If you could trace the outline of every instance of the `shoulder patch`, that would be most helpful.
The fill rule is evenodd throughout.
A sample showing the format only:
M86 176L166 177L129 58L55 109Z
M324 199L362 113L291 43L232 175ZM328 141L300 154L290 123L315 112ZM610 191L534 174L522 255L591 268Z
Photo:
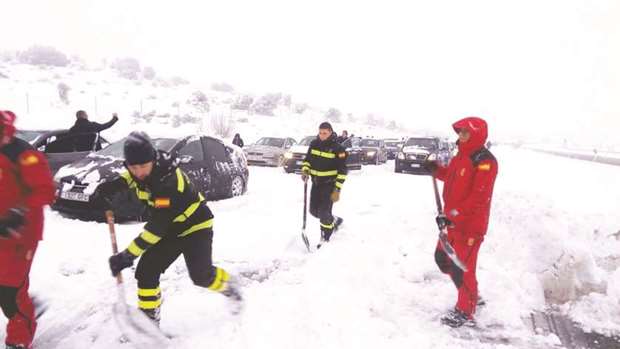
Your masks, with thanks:
M338 152L338 156L341 160L342 159L346 158L346 152L340 152L339 154Z
M161 198L155 198L155 205L154 203L155 208L169 208L171 204L170 202L170 198L159 197Z
M478 165L478 170L485 171L489 171L491 168L491 164L489 163L486 163Z
M32 154L30 154L25 156L20 159L20 164L23 166L32 166L37 164L41 161L39 159L36 155Z

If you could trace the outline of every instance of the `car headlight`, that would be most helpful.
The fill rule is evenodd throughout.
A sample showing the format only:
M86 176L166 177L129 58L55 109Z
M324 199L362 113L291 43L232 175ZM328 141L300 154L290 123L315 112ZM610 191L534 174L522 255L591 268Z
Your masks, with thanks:
M376 151L368 151L367 154L369 156L374 156L376 153Z
M292 159L293 157L293 153L291 152L287 152L284 154L284 158L288 159Z
M398 155L398 159L403 160L405 159L405 154L403 153L399 153Z
M430 154L427 159L430 161L435 161L437 160L437 156L434 152L433 154Z

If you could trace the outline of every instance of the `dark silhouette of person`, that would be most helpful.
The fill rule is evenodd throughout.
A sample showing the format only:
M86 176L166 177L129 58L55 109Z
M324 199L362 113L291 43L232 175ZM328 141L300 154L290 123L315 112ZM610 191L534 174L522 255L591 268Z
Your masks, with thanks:
M101 150L101 144L98 135L101 131L111 128L119 119L116 113L113 114L112 118L109 122L102 124L88 120L88 115L84 110L79 110L76 114L77 119L74 125L70 128L69 133L74 136L74 151L80 151Z

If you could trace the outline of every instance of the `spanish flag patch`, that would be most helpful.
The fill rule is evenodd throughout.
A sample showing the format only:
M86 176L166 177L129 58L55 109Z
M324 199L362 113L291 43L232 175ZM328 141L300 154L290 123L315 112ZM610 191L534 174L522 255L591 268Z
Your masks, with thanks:
M489 171L491 168L491 164L487 163L483 164L481 164L478 166L478 170L487 171Z
M36 155L32 155L32 154L25 157L24 157L20 160L20 164L23 166L30 166L35 165L39 163L39 159Z
M156 198L155 201L155 208L169 208L171 204L170 203L170 198Z
M344 152L342 152L338 154L338 156L340 159L344 159L346 157L346 153Z

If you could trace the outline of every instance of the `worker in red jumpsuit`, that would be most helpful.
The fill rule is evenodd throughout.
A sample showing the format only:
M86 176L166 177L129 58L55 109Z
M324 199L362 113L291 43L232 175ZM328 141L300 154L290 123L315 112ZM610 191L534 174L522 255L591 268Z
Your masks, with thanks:
M0 111L0 305L5 316L9 319L6 330L6 348L14 349L31 347L36 327L33 304L28 294L30 268L39 242L42 238L44 214L43 207L54 202L55 190L49 167L45 157L28 143L15 137L15 114L9 111Z
M442 317L441 323L453 327L459 327L468 324L473 324L474 316L479 300L476 272L477 256L488 227L492 195L495 181L498 171L498 164L494 156L485 146L488 134L487 122L477 117L468 117L453 124L453 129L458 135L458 154L452 159L447 167L440 166L435 162L427 162L426 165L437 179L444 181L443 193L444 207L444 214L437 216L437 224L448 226L448 239L454 248L459 259L466 264L467 271L465 273L453 263L438 243L435 254L436 262L442 272L450 275L458 291L458 300L455 308Z

